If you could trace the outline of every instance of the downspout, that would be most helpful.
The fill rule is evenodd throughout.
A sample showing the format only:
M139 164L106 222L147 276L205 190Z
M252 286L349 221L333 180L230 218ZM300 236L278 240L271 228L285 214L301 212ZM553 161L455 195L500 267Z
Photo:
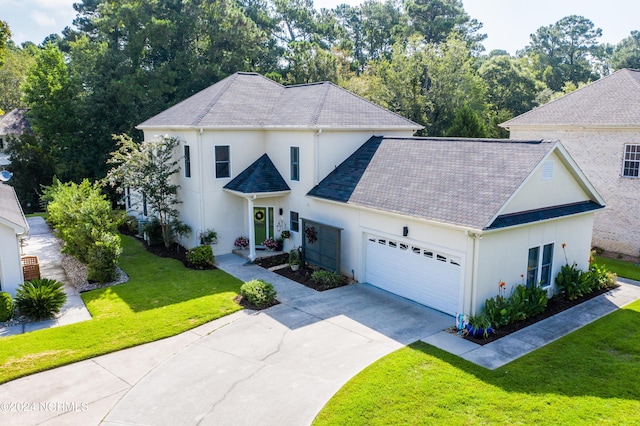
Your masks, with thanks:
M320 178L319 174L320 172L320 160L319 156L320 152L319 138L323 131L320 127L315 135L315 167L314 186L319 184Z
M204 224L204 199L203 172L203 156L202 140L203 128L200 128L198 135L198 153L199 183L200 203L199 220L200 224L199 227L200 231L204 231L205 227Z
M249 233L248 237L249 241L249 262L252 263L256 259L255 232L255 226L253 218L253 206L254 206L253 202L256 198L256 194L251 195L253 196L247 197L248 205L248 223Z
M470 311L470 315L474 315L478 313L476 311L477 299L476 301L477 295L478 267L479 245L480 240L482 237L476 233L471 232L467 231L467 235L473 239L472 254L472 263L471 286L471 296Z

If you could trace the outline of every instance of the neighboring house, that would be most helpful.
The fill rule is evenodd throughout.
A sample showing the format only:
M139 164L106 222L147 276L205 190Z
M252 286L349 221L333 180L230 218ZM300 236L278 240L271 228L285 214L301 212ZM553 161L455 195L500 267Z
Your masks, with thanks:
M220 238L214 249L217 255L231 252L235 238L246 234L251 240L250 258L266 237L288 230L292 231L284 249L312 244L308 231L332 233L330 238L317 240L338 247L337 263L342 273L452 315L477 313L485 299L498 293L500 280L514 286L523 280L548 286L566 259L562 244L566 242L566 258L585 269L588 265L593 214L605 204L560 143L545 142L422 138L410 137L420 126L329 83L284 87L256 74L237 73L139 125L148 140L159 134L180 138L183 167L179 177L180 218L197 232L185 245L196 246L198 231L215 228Z
M6 291L15 297L15 292L18 287L23 281L23 276L21 259L20 238L26 235L28 231L28 225L14 190L12 187L6 184L0 183L0 240L2 243L0 245L0 291Z
M534 139L541 138L561 141L588 178L607 202L607 209L595 217L593 236L593 245L612 251L636 256L640 254L640 162L640 70L623 69L500 125L510 131L510 137L517 139Z
M31 130L25 115L27 110L23 109L15 109L0 117L0 167L5 166L10 164L8 156L5 151L8 147L8 137L19 137L23 132Z

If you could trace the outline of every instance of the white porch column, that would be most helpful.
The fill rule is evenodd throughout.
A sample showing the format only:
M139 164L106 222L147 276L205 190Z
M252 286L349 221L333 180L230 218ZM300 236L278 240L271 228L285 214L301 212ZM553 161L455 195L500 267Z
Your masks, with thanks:
M255 238L255 227L253 215L254 204L253 202L255 195L252 197L247 197L248 213L248 225L249 233L248 237L249 241L249 259L252 263L256 259Z

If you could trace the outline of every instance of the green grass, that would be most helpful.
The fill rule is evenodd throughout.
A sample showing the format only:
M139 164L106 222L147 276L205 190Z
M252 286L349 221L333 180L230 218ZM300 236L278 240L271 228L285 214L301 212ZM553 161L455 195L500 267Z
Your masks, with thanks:
M634 263L618 259L606 258L607 257L596 256L596 263L603 266L610 271L616 273L620 277L622 277L640 281L640 267Z
M595 424L640 424L640 300L595 322L557 341L493 371L488 370L424 343L416 343L393 353L375 363L356 376L335 395L317 416L314 425L395 425L404 424L453 425L488 424L513 425L551 424L558 425Z
M171 336L241 309L233 300L238 293L242 282L220 270L195 271L186 268L177 260L156 257L145 250L141 243L130 237L122 237L124 254L120 257L120 267L131 276L127 283L81 294L93 319L90 321L13 336L0 338L0 383L40 371Z

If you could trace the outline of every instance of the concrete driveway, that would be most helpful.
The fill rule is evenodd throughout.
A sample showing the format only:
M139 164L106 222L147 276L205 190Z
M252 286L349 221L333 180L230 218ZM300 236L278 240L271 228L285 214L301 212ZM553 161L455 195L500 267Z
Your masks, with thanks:
M222 268L245 280L244 275L266 274L276 286L282 304L260 312L240 312L174 337L24 378L0 386L0 401L75 403L55 410L37 410L19 413L0 412L2 424L66 424L143 425L308 425L332 395L354 375L379 358L409 343L425 338L453 325L454 318L366 285L357 284L320 293L283 280L256 266L244 267L233 257L224 257Z

